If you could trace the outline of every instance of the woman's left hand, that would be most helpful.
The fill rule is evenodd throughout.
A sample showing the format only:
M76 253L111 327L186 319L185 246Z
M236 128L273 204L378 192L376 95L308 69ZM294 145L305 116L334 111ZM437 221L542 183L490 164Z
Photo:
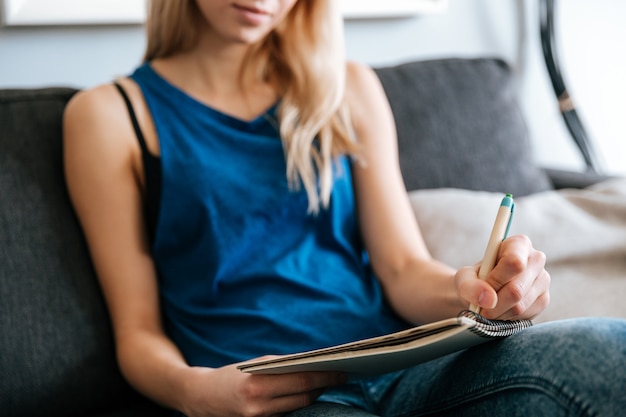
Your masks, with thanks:
M510 237L503 241L500 247L495 267L485 280L478 279L478 266L461 268L456 274L455 281L458 294L464 301L481 307L480 314L491 319L530 319L535 317L546 308L550 300L549 288L550 284L550 275L545 269L546 258L544 253L533 248L532 244L528 237L521 235Z

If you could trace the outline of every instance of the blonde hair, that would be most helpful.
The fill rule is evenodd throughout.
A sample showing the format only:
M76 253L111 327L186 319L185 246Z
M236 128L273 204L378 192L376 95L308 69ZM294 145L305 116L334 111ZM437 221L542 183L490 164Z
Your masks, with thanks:
M277 112L287 167L286 174L290 187L297 190L302 185L307 192L309 203L309 212L317 213L321 207L328 207L332 190L333 178L333 161L340 155L357 155L358 151L345 100L345 60L343 42L343 21L336 0L297 0L291 11L273 32L250 49L244 68L255 77L272 83L282 98ZM150 0L146 25L147 35L147 45L144 57L146 61L170 55L192 48L197 41L201 14L194 0Z

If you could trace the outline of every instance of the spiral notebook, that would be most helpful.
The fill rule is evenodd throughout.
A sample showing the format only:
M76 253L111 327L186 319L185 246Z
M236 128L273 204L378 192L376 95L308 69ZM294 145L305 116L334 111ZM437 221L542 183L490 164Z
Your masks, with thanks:
M271 359L247 362L237 366L241 371L256 374L278 374L305 371L340 371L352 374L373 375L395 371L493 340L507 337L533 325L530 320L489 320L476 313L465 310L456 317L411 328L398 332L321 349L281 356Z

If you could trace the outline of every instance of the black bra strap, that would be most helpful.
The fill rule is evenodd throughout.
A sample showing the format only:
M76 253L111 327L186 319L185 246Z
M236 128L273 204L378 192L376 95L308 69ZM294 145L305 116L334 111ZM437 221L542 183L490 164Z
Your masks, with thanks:
M153 244L156 231L158 217L160 209L160 201L162 177L161 170L160 157L153 154L148 150L144 136L141 130L134 110L127 94L123 88L116 82L114 82L124 101L128 109L128 112L141 149L146 187L146 201L145 205L147 225L150 240Z
M138 122L134 109L126 92L122 86L118 82L114 82L114 84L117 88L121 95L127 107L132 124L141 148L144 155L149 153L145 139Z

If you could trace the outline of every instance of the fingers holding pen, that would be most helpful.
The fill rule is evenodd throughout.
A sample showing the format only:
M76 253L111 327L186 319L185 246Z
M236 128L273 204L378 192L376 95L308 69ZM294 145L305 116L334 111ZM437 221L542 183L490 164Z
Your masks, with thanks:
M478 278L478 273L479 265L469 266L459 269L455 277L457 291L460 298L466 302L468 306L473 305L483 308L491 309L495 308L498 302L498 295L495 289L487 282Z
M498 301L496 307L483 309L480 313L489 318L509 319L526 318L533 318L547 307L549 300L550 275L545 269L546 258L544 253L533 248L532 244L526 236L519 235L508 238L502 243L498 256L498 260L495 267L487 277L485 281L498 293Z
M456 286L460 297L467 302L480 307L480 313L490 319L508 319L533 318L543 311L549 303L550 299L549 289L550 285L550 274L544 269L546 259L544 253L533 248L529 239L525 236L511 236L503 241L498 252L497 261L492 271L482 280L478 278L479 265L463 268L458 271L456 277Z

